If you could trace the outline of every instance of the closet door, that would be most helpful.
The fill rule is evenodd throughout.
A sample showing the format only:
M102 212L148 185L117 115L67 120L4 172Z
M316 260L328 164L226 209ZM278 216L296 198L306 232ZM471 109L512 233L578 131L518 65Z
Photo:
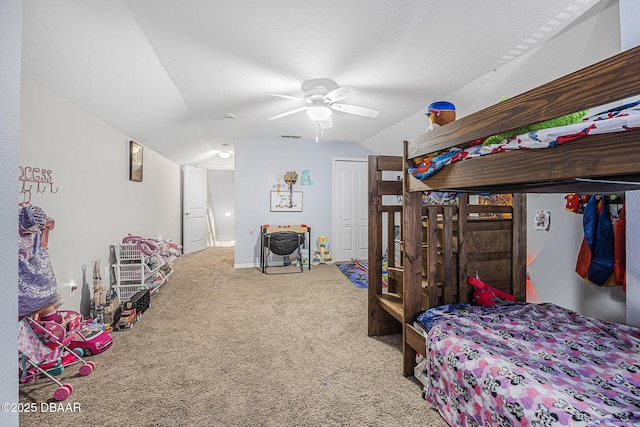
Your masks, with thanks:
M333 159L333 242L332 255L334 261L349 261L353 259L367 260L368 255L368 210L367 206L368 194L367 159Z

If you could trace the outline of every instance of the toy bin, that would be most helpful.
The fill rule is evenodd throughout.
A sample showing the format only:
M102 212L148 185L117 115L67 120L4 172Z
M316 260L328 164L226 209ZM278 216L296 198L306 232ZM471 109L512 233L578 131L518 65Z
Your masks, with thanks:
M119 298L121 303L128 301L139 291L147 289L145 285L141 284L129 284L131 285L123 284L119 285L113 285L112 287L116 292Z
M116 280L118 284L123 284L122 282L134 282L142 283L144 276L144 264L127 264L119 265L117 264L112 267L114 267Z
M114 250L116 258L118 264L123 264L134 262L141 263L143 258L143 254L138 244L134 243L120 243L114 245Z

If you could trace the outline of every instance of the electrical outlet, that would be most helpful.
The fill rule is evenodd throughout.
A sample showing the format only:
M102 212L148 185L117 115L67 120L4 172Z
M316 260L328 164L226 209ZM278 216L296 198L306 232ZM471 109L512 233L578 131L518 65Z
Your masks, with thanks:
M68 294L69 298L73 298L74 297L76 293L78 288L76 283L74 282L67 285L68 290Z

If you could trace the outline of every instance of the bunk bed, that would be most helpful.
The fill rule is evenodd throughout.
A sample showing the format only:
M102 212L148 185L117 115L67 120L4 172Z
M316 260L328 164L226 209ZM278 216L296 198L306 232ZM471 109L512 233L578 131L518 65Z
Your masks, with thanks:
M405 345L403 371L405 375L413 374L415 355L410 344L424 347L424 336L410 325L418 311L444 304L470 300L473 288L467 282L467 276L476 275L491 282L494 287L513 295L519 300L525 300L526 214L526 198L521 194L514 195L511 205L482 205L476 200L471 204L469 194L461 194L452 204L434 204L419 202L418 226L405 229L403 215L404 206L398 204L396 200L404 194L403 182L395 179L398 173L402 173L404 159L400 156L373 156L368 157L369 201L368 224L369 239L368 252L369 269L368 286L368 336L379 336L403 332ZM404 245L419 243L419 252L414 262L406 263ZM384 288L382 278L382 263L387 254L388 287ZM405 277L414 273L419 285L404 286Z
M429 157L433 154L466 147L491 136L579 111L617 102L640 95L640 47L624 52L409 140L404 143L402 228L403 232L402 299L403 371L405 377L414 374L416 354L426 356L429 385L425 387L425 395L451 425L471 425L475 422L499 425L521 425L538 422L542 425L591 425L601 422L608 425L638 425L640 409L640 332L634 328L586 319L570 311L555 307L532 316L552 326L551 333L536 336L555 341L554 332L567 328L561 322L585 323L587 332L577 326L567 349L548 352L538 349L529 349L520 342L508 356L501 356L482 342L482 335L465 339L465 328L473 330L475 321L486 313L475 313L469 292L460 292L445 303L463 304L464 316L453 315L430 329L413 321L425 312L420 296L423 290L423 239L419 238L423 220L422 194L426 191L454 191L468 193L513 193L515 197L524 197L524 193L608 192L640 189L639 131L628 127L619 132L573 137L544 149L506 151L452 163L423 179L417 179L410 171L417 163L416 158ZM512 290L518 301L512 305L530 310L548 308L524 303L517 283L525 280L525 257L521 252L513 269L514 279ZM480 374L469 362L488 353L493 360L480 362L486 366L500 362L502 366ZM530 369L532 362L547 371L561 356L565 358L546 381ZM514 332L501 331L498 337L485 335L486 340L505 339L499 346L508 347ZM520 315L503 314L487 319L489 326ZM530 350L540 357L519 361L515 352L526 358ZM586 388L574 387L573 375L578 375ZM512 386L524 391L522 395L504 393ZM608 353L598 351L601 338L613 338L602 346ZM534 396L549 396L547 401L530 400ZM600 352L596 355L579 349L587 347ZM567 360L575 364L572 368L566 367ZM474 327L488 333L488 328Z

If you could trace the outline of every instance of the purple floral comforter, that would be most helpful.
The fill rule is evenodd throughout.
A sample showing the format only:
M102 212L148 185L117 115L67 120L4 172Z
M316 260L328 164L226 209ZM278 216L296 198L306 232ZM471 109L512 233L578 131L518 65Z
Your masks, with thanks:
M586 317L553 304L503 303L490 308L468 305L443 306L421 313L416 320L430 331L426 334L427 352L425 399L434 404L448 423L457 426L640 426L640 329Z

